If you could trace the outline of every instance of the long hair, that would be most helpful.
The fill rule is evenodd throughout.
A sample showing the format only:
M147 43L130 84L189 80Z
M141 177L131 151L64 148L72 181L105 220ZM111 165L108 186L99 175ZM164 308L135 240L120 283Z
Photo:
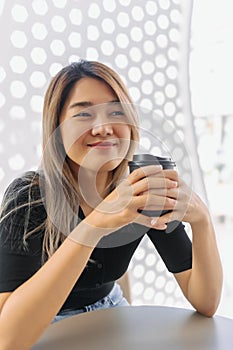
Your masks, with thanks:
M42 255L43 261L52 256L58 247L77 224L77 217L81 196L76 177L74 176L66 156L59 132L59 118L67 98L71 90L76 82L85 77L89 77L103 81L112 89L120 103L122 103L127 112L130 121L131 129L131 140L129 149L127 155L113 172L112 180L109 186L113 187L122 177L126 170L128 163L134 153L135 141L138 141L138 135L137 114L126 87L120 77L110 68L100 62L80 60L65 67L51 80L45 95L43 111L43 154L41 167L42 171L42 175L39 179L39 184L47 215L44 225L44 233Z

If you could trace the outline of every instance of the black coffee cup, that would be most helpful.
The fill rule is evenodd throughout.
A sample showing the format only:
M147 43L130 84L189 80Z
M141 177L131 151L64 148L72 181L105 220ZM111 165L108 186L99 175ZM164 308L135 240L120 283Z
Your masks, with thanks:
M170 157L160 157L149 154L138 154L133 156L133 160L128 163L130 171L130 173L136 169L144 166L151 165L162 165L163 169L175 169L176 165L174 161L172 161ZM163 211L157 210L158 211L150 210L139 210L140 213L144 215L152 217L156 217L161 216L172 211L169 210L161 210Z

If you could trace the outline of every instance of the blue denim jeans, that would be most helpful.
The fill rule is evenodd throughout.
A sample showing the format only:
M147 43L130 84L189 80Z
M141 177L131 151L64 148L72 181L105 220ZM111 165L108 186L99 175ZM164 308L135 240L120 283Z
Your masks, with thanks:
M54 323L64 319L68 317L76 315L81 313L93 311L95 310L108 308L115 307L127 306L129 305L128 301L124 298L123 293L120 287L116 282L114 286L114 287L108 295L95 303L84 307L80 309L65 310L60 312L53 320L52 323Z

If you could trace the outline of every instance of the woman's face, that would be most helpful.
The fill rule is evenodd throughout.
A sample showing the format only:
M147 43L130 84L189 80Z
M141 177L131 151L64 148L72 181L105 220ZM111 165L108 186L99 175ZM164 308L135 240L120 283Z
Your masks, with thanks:
M130 144L131 128L128 123L127 117L113 90L104 82L90 77L85 77L78 81L73 87L66 101L60 117L60 128L63 145L73 168L77 169L81 166L87 169L99 172L111 171L118 166L127 154Z

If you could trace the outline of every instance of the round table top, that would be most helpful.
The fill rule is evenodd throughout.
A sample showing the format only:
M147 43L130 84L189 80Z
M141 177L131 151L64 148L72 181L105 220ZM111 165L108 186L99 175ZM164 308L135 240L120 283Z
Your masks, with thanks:
M210 318L205 317L191 310L179 308L159 306L128 306L94 311L74 316L50 325L44 334L31 350L71 350L75 349L94 350L100 349L103 350L137 350L141 349L175 350L228 350L232 349L233 339L233 320L228 318L217 316Z

